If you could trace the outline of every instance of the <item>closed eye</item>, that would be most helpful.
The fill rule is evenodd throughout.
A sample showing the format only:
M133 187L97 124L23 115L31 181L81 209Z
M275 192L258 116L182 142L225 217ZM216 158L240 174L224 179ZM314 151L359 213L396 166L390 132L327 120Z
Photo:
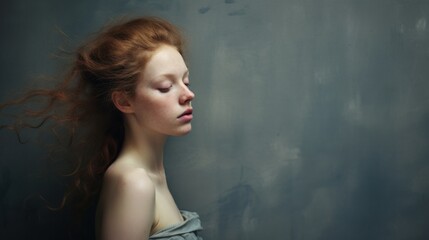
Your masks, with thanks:
M172 86L165 88L158 88L158 91L162 93L166 93L169 92L169 91L171 87Z

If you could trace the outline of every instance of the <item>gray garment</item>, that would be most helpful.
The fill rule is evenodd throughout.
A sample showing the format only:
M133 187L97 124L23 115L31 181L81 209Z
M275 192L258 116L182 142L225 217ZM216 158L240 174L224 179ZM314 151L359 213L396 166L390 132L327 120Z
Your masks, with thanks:
M197 235L197 231L203 230L198 214L194 212L180 211L184 219L184 222L161 230L150 236L149 239L168 240L204 240Z

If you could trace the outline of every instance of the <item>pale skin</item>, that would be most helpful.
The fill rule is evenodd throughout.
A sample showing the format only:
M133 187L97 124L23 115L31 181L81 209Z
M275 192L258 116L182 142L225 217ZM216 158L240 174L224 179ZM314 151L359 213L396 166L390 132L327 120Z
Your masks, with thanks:
M184 135L191 131L191 123L192 115L188 111L192 109L191 102L195 96L189 88L189 72L182 57L175 47L163 45L155 51L139 77L135 91L135 95L131 97L123 92L114 92L111 97L115 105L123 114L125 122L125 138L123 147L118 157L108 169L105 174L97 211L97 238L104 240L142 240L164 228L177 224L183 221L182 217L168 187L163 162L163 149L167 137ZM188 114L183 115L186 110Z

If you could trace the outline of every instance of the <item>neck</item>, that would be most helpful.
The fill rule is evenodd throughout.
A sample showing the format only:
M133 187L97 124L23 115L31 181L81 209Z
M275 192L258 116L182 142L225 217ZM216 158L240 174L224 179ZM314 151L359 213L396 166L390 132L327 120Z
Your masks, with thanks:
M128 159L142 167L146 170L156 175L160 174L164 174L163 156L163 152L166 139L166 136L161 134L152 132L149 130L145 130L133 124L128 121L125 127L125 137L122 149L119 158L124 157Z

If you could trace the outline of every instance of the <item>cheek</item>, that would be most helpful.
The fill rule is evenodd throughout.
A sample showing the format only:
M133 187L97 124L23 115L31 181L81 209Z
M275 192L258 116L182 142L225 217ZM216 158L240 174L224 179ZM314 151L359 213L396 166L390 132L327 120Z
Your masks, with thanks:
M168 114L168 108L169 106L168 101L151 96L139 96L136 102L136 106L137 110L141 116L145 118L149 118L157 116L161 116L167 114Z

